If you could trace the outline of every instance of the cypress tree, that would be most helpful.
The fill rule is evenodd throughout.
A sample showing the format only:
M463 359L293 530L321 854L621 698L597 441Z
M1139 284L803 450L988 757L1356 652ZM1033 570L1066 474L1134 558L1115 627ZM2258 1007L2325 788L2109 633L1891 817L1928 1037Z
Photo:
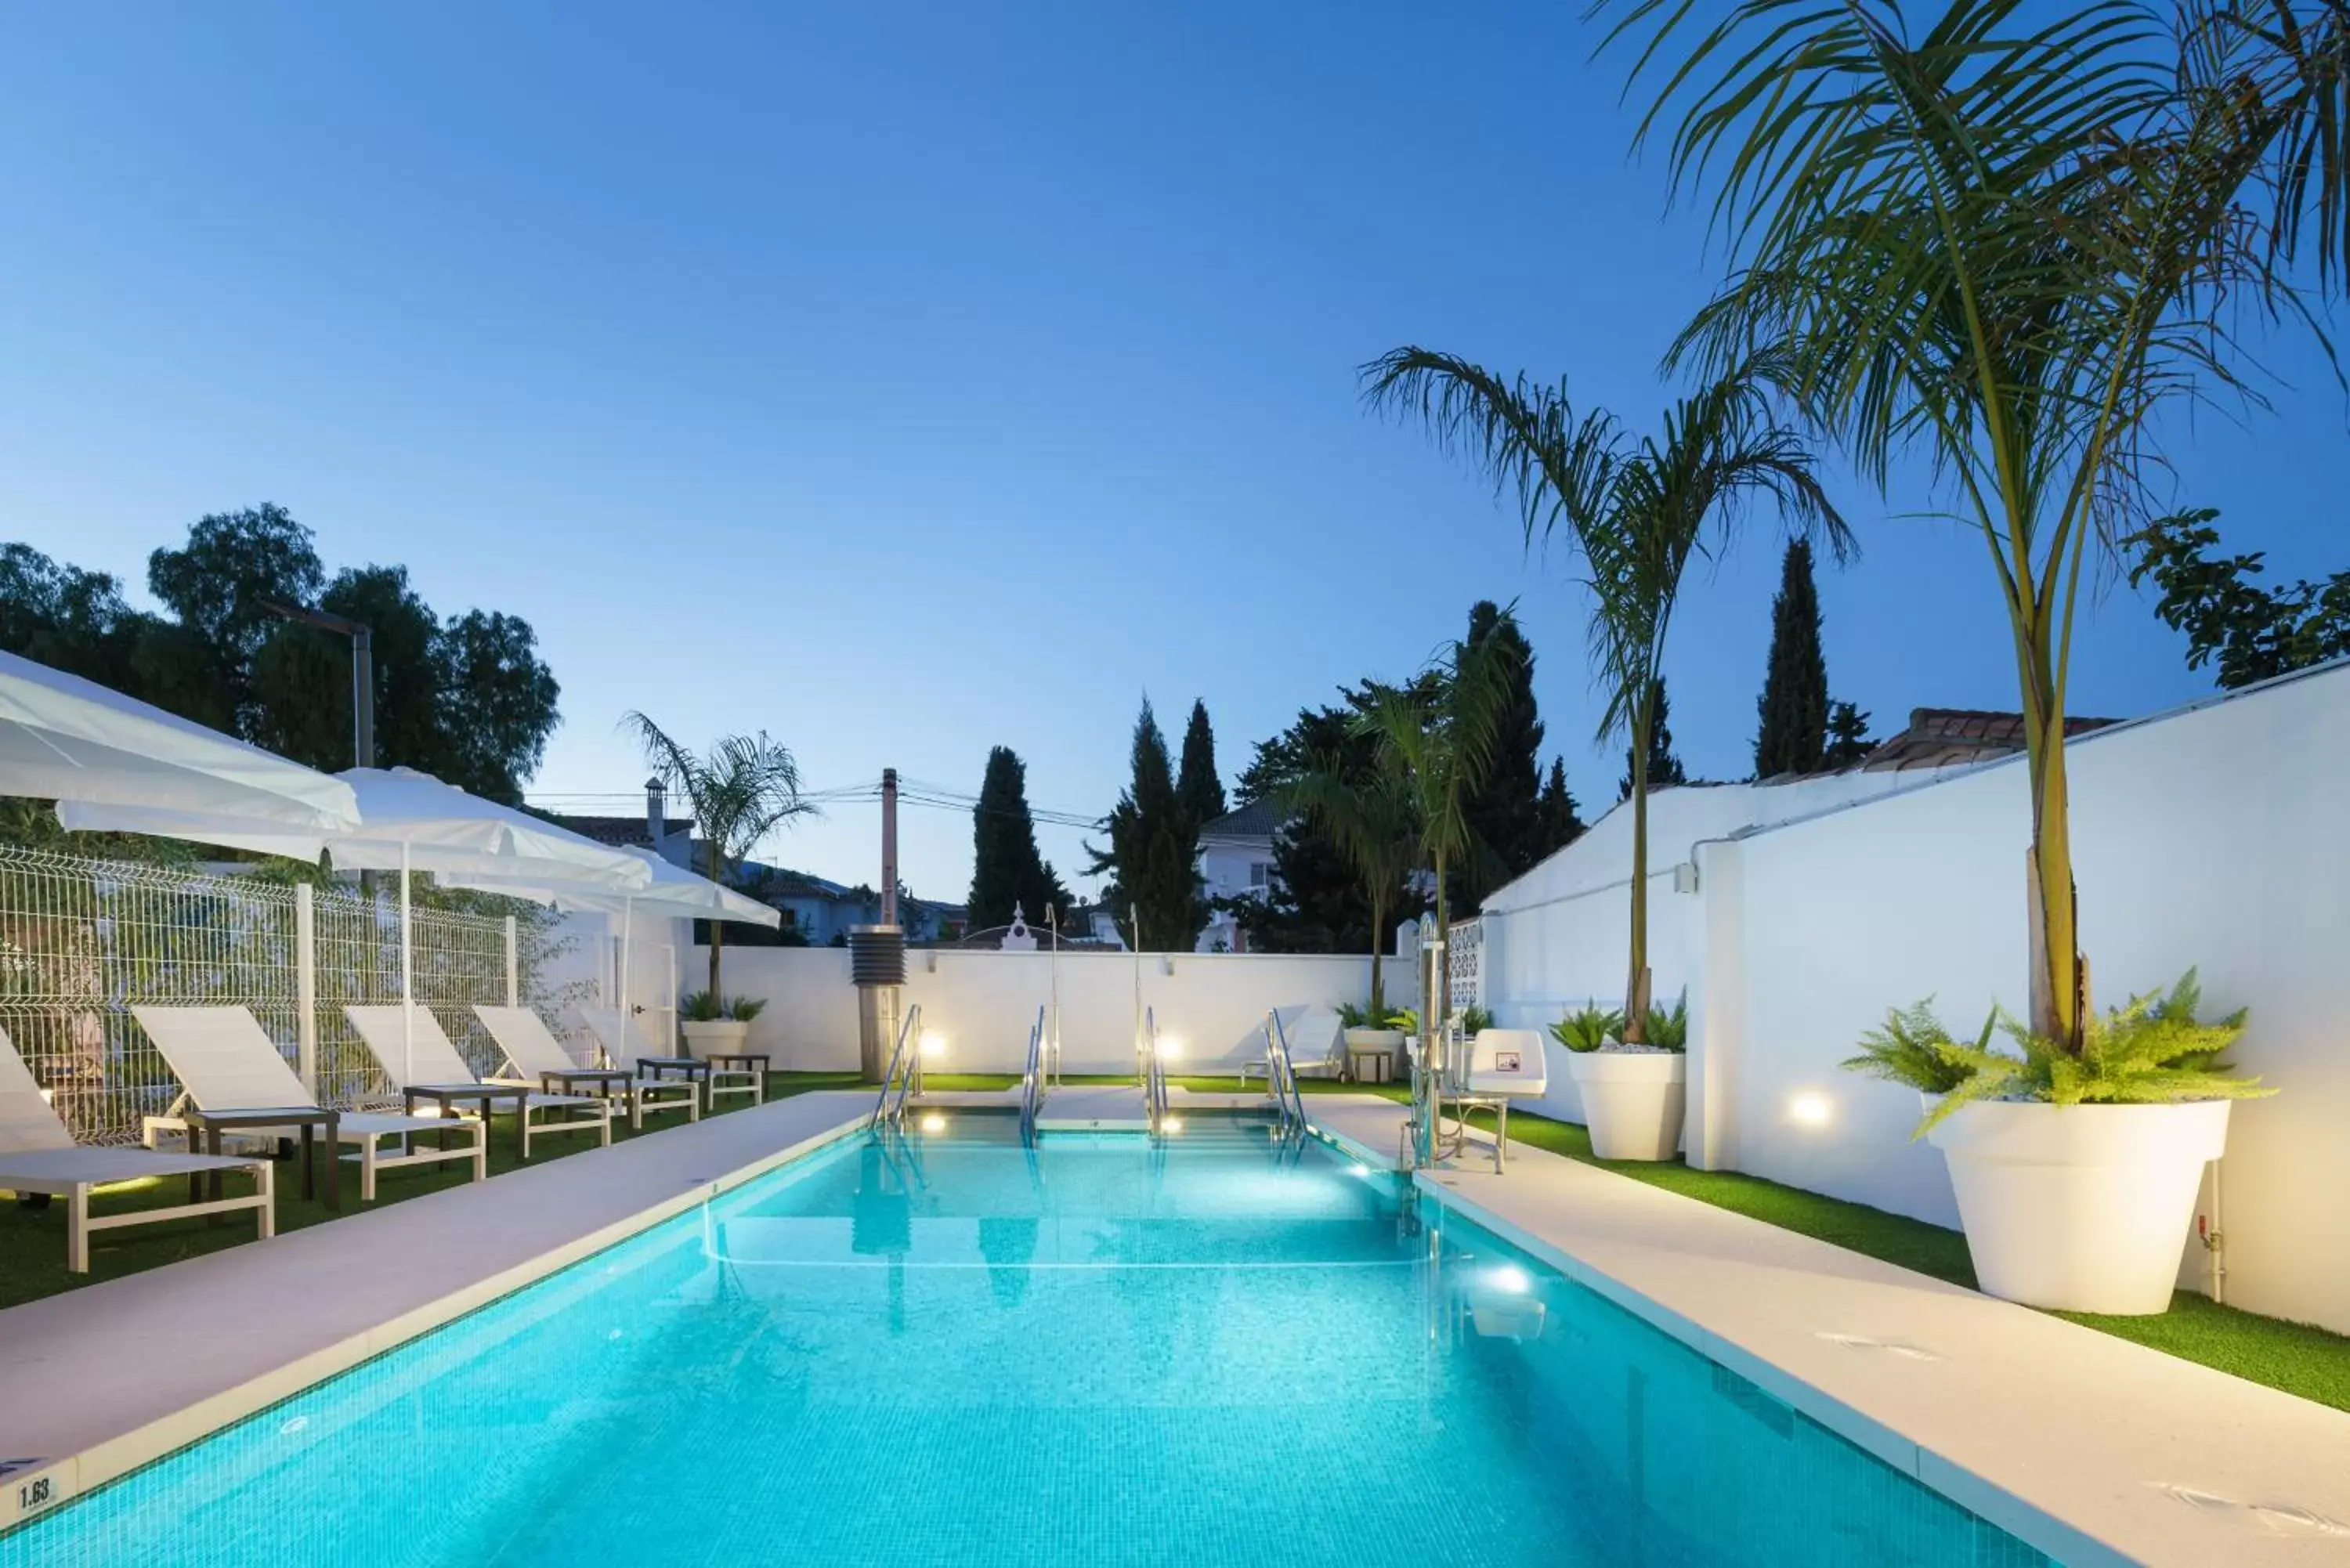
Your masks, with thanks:
M1503 652L1511 690L1495 729L1491 765L1464 805L1464 815L1488 853L1455 869L1447 900L1461 916L1475 913L1483 896L1527 869L1555 846L1546 843L1540 800L1541 776L1538 755L1544 733L1534 691L1534 655L1513 615L1488 600L1472 607L1465 645L1489 639Z
M1138 950L1148 941L1150 950L1188 950L1207 920L1208 910L1197 866L1198 826L1178 793L1167 745L1146 697L1135 725L1131 752L1131 783L1105 823L1110 841L1107 852L1096 851L1094 870L1111 875L1108 896L1120 926ZM1133 923L1138 909L1142 928L1138 934Z
M1664 677L1659 676L1655 682L1655 706L1647 774L1648 788L1652 791L1686 783L1686 774L1680 760L1671 752L1672 741L1668 722L1669 704ZM1629 798L1631 752L1627 745L1625 774L1619 779L1619 801Z
M976 930L1009 924L1016 904L1029 920L1042 927L1047 908L1060 908L1066 919L1072 902L1049 863L1042 858L1036 844L1032 814L1024 794L1025 764L1010 747L992 748L974 814L974 876L969 897L970 929Z
M1808 540L1798 536L1788 544L1783 560L1782 582L1773 602L1773 622L1764 685L1758 701L1759 729L1754 750L1754 772L1758 779L1820 772L1826 749L1829 710L1828 684L1820 637L1822 620L1814 579L1813 550Z
M1824 766L1838 770L1857 763L1874 748L1875 742L1868 734L1869 714L1847 701L1832 703L1828 722L1829 742L1824 759Z
M1217 771L1212 730L1203 701L1195 701L1183 739L1175 789L1196 826L1223 815L1227 808L1225 794Z
M1563 760L1555 756L1538 801L1541 857L1545 857L1572 843L1583 831L1576 801L1566 786Z

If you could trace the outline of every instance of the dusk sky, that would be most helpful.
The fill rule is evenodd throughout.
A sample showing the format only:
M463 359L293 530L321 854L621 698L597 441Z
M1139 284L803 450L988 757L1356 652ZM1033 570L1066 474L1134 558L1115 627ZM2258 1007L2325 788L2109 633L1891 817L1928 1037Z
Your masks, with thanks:
M1119 793L1135 707L1147 691L1174 739L1195 696L1210 707L1228 781L1259 739L1359 676L1404 676L1460 629L1475 598L1516 599L1539 657L1539 700L1586 817L1613 802L1621 747L1595 748L1579 592L1422 433L1365 415L1357 366L1407 341L1538 373L1648 429L1668 397L1656 360L1716 275L1699 221L1668 213L1660 156L1632 157L1621 70L1571 5L612 6L224 5L16 7L0 67L0 505L7 536L121 577L145 604L145 556L202 514L276 501L315 529L328 566L398 561L442 612L479 605L528 618L563 688L562 717L533 794L633 811L646 767L616 722L640 708L686 741L763 727L791 746L818 789L901 773L973 791L992 743L1020 751L1037 806L1097 815ZM1865 556L1822 584L1831 688L1895 731L1913 705L2014 707L2012 660L1981 544L1930 512L1922 482L1885 498L1835 475ZM2337 570L2345 399L2312 353L2279 349L2282 413L2202 417L2172 431L2179 503L2219 505L2231 548L2262 548L2287 576ZM1693 775L1747 773L1779 550L1768 520L1685 600L1669 661L1673 735ZM2126 583L2107 591L2078 633L2074 711L2132 716L2211 689ZM771 845L769 857L847 881L876 879L877 808L853 803ZM970 878L969 816L916 809L904 821L904 872L918 894L960 900ZM1073 829L1041 835L1065 875L1083 862Z

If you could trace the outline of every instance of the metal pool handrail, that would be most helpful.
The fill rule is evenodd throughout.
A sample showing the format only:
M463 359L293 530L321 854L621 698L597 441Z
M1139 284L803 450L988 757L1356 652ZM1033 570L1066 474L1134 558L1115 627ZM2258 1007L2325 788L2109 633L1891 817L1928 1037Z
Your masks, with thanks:
M900 1027L868 1127L876 1130L886 1121L895 1125L901 1124L907 1096L911 1088L916 1072L916 1061L909 1053L909 1042L919 1042L920 1003L910 1006ZM893 1086L897 1091L894 1106L891 1099Z
M1040 1007L1035 1024L1032 1028L1024 1074L1020 1119L1020 1131L1024 1144L1033 1145L1035 1139L1037 1117L1045 1092L1044 1049L1046 1031L1045 1008Z
M1308 1128L1300 1088L1277 1009L1269 1009L1266 1016L1267 1064L1268 1088L1275 1101L1281 1130L1285 1134L1304 1134Z
M1148 1126L1153 1134L1161 1131L1169 1111L1168 1087L1163 1060L1159 1053L1155 1021L1155 1010L1146 1010L1145 1020L1146 1059L1144 1081Z

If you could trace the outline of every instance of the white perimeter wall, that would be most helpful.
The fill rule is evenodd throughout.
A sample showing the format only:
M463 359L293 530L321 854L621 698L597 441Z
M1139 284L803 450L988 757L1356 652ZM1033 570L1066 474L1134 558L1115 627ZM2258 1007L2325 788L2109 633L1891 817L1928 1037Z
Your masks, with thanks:
M1139 964L1141 1001L1153 1010L1161 1035L1181 1042L1180 1071L1233 1064L1261 1054L1264 1012L1278 1007L1288 1023L1301 1008L1367 1000L1369 963L1367 955L1142 954ZM922 1028L946 1037L945 1071L1017 1072L1024 1068L1029 1031L1051 991L1050 955L951 950L910 951L906 1002L923 1008ZM722 957L725 992L764 997L769 1005L752 1024L750 1049L772 1052L780 1069L855 1069L858 1064L857 1005L846 949L729 948ZM1131 1072L1137 961L1124 953L1064 953L1059 959L1064 1071L1073 1074ZM1389 959L1382 976L1393 1004L1411 1004L1411 963ZM703 976L707 950L695 948L688 959L688 976Z
M2101 1008L2199 969L2209 1017L2249 1004L2252 1022L2236 1058L2284 1092L2236 1106L2223 1172L2230 1301L2253 1310L2350 1331L2350 668L2338 666L2194 709L2079 739L2069 749L2083 943ZM2025 991L2026 776L2020 761L1944 774L1929 784L1702 845L1721 824L1696 807L1652 826L1652 968L1660 998L1688 986L1693 1012L1689 1151L1693 1163L1739 1169L1950 1225L1958 1220L1941 1155L1907 1137L1919 1113L1913 1094L1841 1073L1836 1064L1887 1009L1931 994L1954 1031L1977 1027L1994 999L2020 1012ZM1541 1025L1586 995L1620 996L1625 964L1623 849L1607 883L1603 842L1583 858L1578 893L1554 858L1551 888L1514 885L1487 919L1484 993L1504 1023ZM1789 1109L1805 1093L1825 1099L1825 1125L1798 1124ZM1672 893L1670 865L1693 858L1700 869L1696 894ZM2200 1285L2202 1251L2182 1234L2182 1282Z

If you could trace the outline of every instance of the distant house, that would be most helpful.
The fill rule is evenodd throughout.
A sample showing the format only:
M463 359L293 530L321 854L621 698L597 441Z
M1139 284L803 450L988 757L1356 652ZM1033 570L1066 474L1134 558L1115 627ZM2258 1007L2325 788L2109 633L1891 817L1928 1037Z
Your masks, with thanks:
M1883 772L1957 766L2024 752L2023 716L2018 712L1959 709L1917 708L1911 711L1908 726L1868 753L1856 766L1863 772ZM2064 722L2068 739L2107 727L2117 720L2073 716Z
M1248 803L1204 825L1200 832L1198 867L1204 884L1204 896L1211 900L1265 899L1275 882L1274 839L1287 815L1273 800L1263 799ZM1219 909L1195 941L1196 951L1244 951L1244 932L1235 916Z

